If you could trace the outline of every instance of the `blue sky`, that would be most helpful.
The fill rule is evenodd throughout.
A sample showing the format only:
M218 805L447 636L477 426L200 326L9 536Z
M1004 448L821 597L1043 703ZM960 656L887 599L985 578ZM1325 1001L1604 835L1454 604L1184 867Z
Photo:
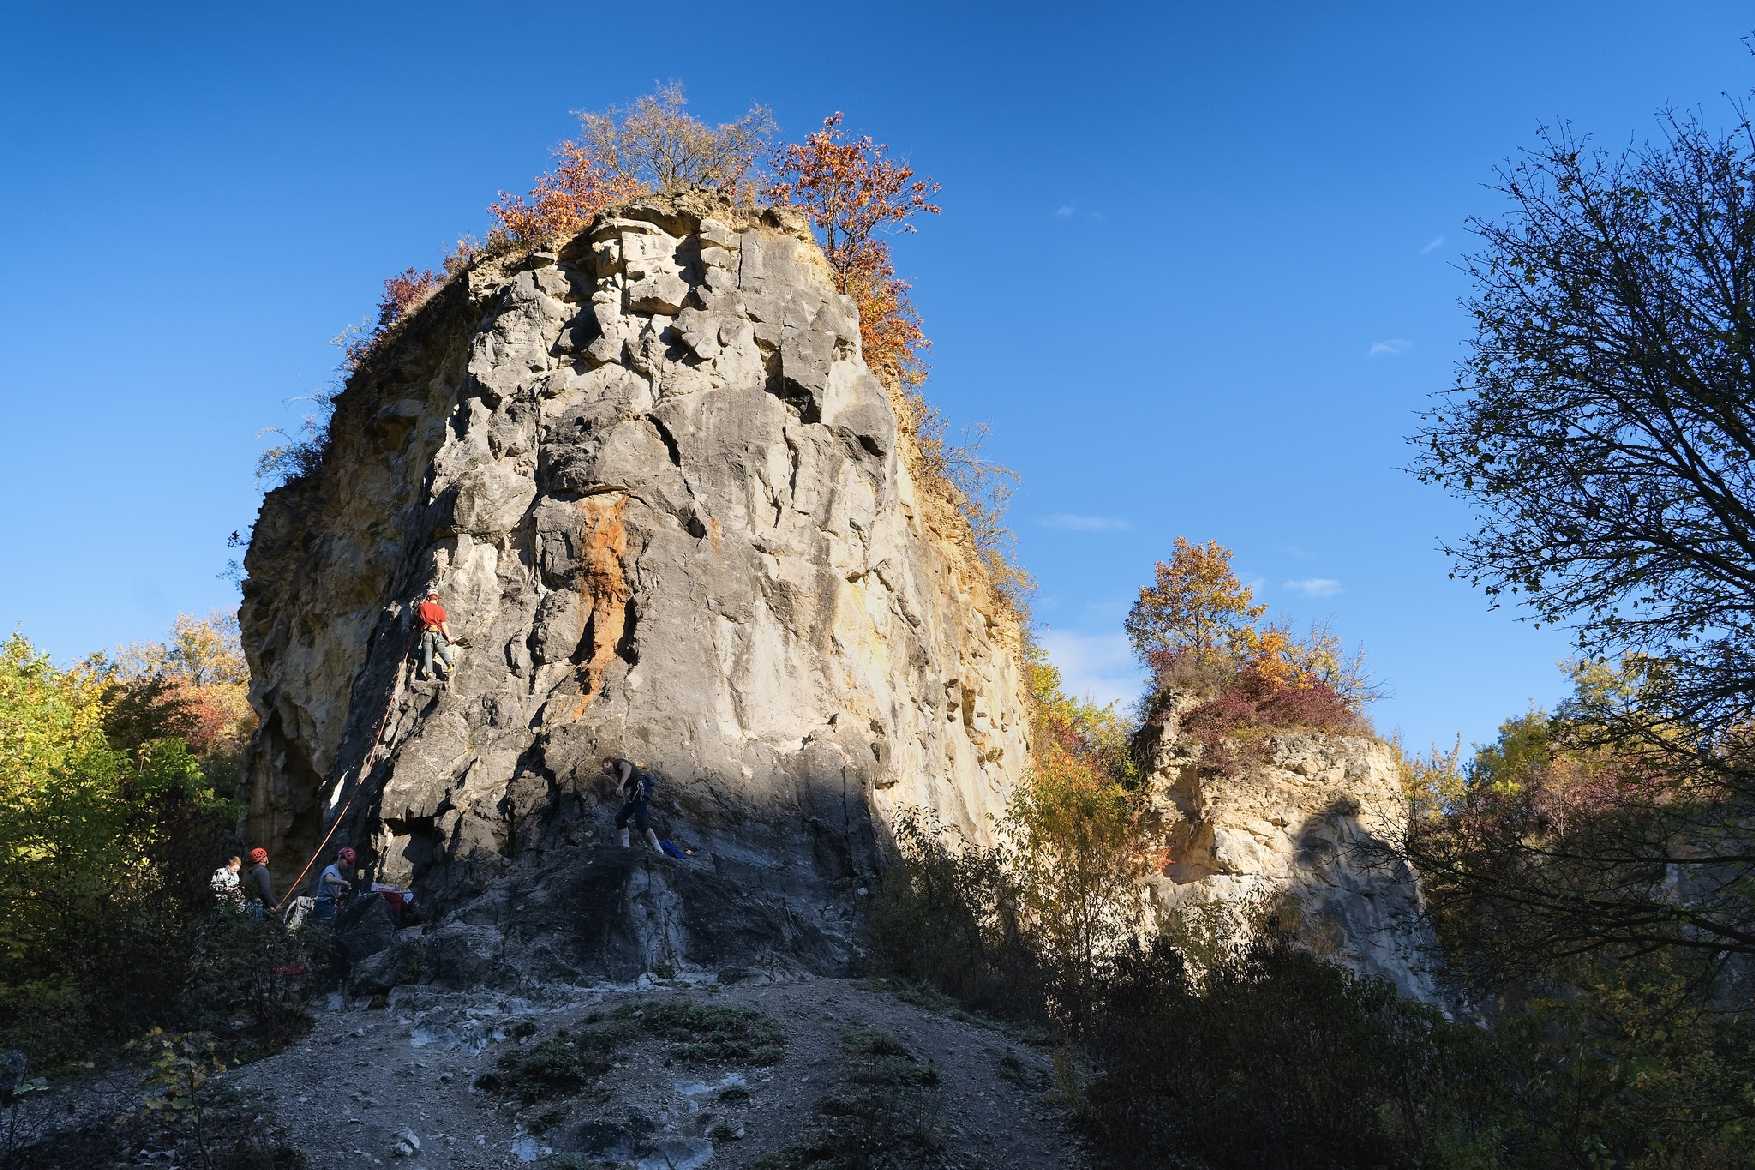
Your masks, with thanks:
M623 102L676 77L701 116L726 120L761 100L794 138L835 109L942 181L945 212L897 250L935 344L928 395L956 424L991 423L988 452L1023 475L1012 513L1024 562L1038 577L1040 633L1078 689L1109 699L1135 688L1119 620L1177 534L1223 542L1275 611L1360 641L1390 694L1374 715L1413 743L1489 737L1500 718L1559 695L1564 636L1522 624L1448 576L1436 540L1465 528L1467 511L1400 471L1415 411L1448 381L1467 329L1456 259L1470 245L1464 219L1501 208L1483 183L1543 122L1566 117L1612 144L1649 134L1664 102L1723 110L1722 95L1755 85L1747 4L1171 5L618 6L462 4L74 5L6 2L0 58L0 220L10 228L0 259L0 392L6 426L0 619L60 657L161 634L176 614L233 604L224 538L254 519L261 428L294 423L336 364L331 338L370 312L384 275L436 260L459 234L480 232L496 190L526 188L577 111Z

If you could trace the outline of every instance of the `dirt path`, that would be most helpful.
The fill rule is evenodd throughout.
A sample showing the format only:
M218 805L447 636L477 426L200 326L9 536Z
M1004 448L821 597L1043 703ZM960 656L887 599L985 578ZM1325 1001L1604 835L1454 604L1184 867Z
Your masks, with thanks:
M810 980L552 989L528 998L491 992L447 993L424 988L400 989L387 1008L372 1010L331 999L310 1036L292 1048L228 1075L231 1085L277 1112L315 1170L383 1164L441 1170L538 1166L737 1170L769 1157L785 1168L821 1165L840 1145L904 1143L895 1165L1053 1170L1081 1165L1077 1144L1049 1093L1048 1056L983 1022L936 1013L860 981ZM581 1084L556 1089L545 1081L556 1053L595 1069ZM722 1022L730 1045L703 1055L688 1027ZM501 1077L497 1091L476 1087L484 1073ZM743 1054L740 1028L761 1040Z

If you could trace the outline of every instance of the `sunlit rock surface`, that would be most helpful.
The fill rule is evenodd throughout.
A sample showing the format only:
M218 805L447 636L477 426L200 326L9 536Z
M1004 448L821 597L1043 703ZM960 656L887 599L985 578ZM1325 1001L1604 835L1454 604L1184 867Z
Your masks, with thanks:
M332 448L320 469L266 498L249 551L242 624L262 726L250 754L250 832L289 879L334 815L377 878L414 887L432 923L398 976L479 979L763 961L833 969L850 955L851 925L889 809L920 805L980 841L1025 767L1026 727L1015 620L913 479L888 396L861 361L857 321L800 220L687 197L623 207L556 252L479 267L441 292L373 360L337 403ZM660 833L699 850L686 864L610 847L616 800L598 771L604 754L629 755L662 777L654 807ZM464 650L448 687L413 680L411 605L436 584Z
M1235 769L1217 769L1204 762L1199 745L1177 735L1174 714L1156 728L1149 781L1153 805L1165 823L1167 855L1160 871L1148 884L1151 910L1158 921L1201 900L1245 908L1296 899L1287 916L1302 943L1359 973L1386 979L1407 996L1434 1003L1442 999L1435 978L1436 949L1429 925L1423 920L1418 876L1391 855L1405 838L1408 813L1392 748L1371 738L1300 731L1273 732L1251 747Z

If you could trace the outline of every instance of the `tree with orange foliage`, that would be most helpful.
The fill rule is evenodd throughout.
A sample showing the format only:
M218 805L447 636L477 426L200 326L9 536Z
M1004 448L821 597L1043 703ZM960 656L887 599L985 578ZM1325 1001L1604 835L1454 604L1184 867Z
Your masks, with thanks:
M929 343L908 296L909 285L897 276L883 232L915 232L914 216L939 213L942 208L931 200L941 188L934 180L916 178L913 168L888 160L888 148L867 136L849 141L841 126L843 115L836 111L801 144L788 145L776 157L772 165L778 180L769 190L770 198L802 208L817 232L841 293L852 298L858 308L865 362L879 377L899 385L915 386L925 379L923 351Z
M1157 563L1154 583L1143 588L1124 625L1136 652L1152 673L1152 703L1175 691L1197 700L1183 718L1182 728L1218 751L1216 758L1235 760L1231 738L1243 728L1315 727L1351 735L1365 729L1360 710L1379 693L1365 672L1361 654L1346 655L1338 638L1322 626L1314 626L1305 638L1296 637L1285 624L1264 620L1268 607L1254 601L1253 590L1239 581L1231 565L1231 552L1215 542L1197 546L1178 536L1171 561Z
M1157 562L1153 584L1142 589L1124 624L1136 653L1148 667L1161 676L1179 663L1203 674L1221 671L1226 665L1252 656L1260 637L1254 625L1266 612L1266 606L1255 603L1252 589L1239 581L1231 566L1232 552L1213 541L1197 546L1178 535L1170 562Z
M405 319L429 299L443 284L445 277L428 269L418 269L410 266L402 272L385 280L383 294L379 302L376 328L380 334Z
M491 253L538 246L579 233L602 211L640 195L643 189L633 177L612 172L584 145L569 139L559 144L553 152L558 164L554 170L539 176L530 192L522 196L504 192L488 209L498 222L489 235L485 249Z
M237 618L229 612L216 611L203 619L180 613L167 641L125 647L102 672L108 681L111 724L128 728L124 738L140 741L168 736L185 739L211 781L226 793L238 782L242 753L258 721L248 702L249 668L242 651Z

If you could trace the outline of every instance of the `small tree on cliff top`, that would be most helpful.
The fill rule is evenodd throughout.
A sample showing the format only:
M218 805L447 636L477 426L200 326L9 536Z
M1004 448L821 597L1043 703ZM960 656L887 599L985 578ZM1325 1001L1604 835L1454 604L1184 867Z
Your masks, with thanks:
M760 160L769 150L776 126L767 108L755 104L739 120L712 127L687 112L683 86L671 81L627 107L579 113L581 140L566 139L555 148L556 168L539 176L532 190L524 196L503 192L489 210L497 222L485 247L491 253L538 246L579 233L602 211L651 191L672 192L693 187L710 187L738 197L750 187ZM461 244L458 256L466 261L474 249Z
M673 80L635 101L630 108L578 113L586 150L600 163L603 171L617 182L666 193L695 188L711 188L736 197L744 193L756 176L759 161L769 152L777 128L769 109L756 103L737 120L712 127L687 112L683 85Z
M1231 566L1232 552L1213 541L1197 546L1178 535L1171 560L1157 562L1153 584L1142 588L1123 626L1141 661L1165 682L1177 666L1214 679L1229 665L1246 657L1255 638L1255 624L1266 612L1266 606L1255 602L1252 589L1240 582Z
M931 200L941 187L932 180L916 177L911 167L888 160L888 148L867 136L849 142L844 135L841 113L835 112L802 143L785 147L772 164L778 180L770 190L770 198L800 206L817 232L841 293L852 298L858 309L866 364L881 377L898 385L915 386L925 379L922 351L928 344L918 316L908 298L908 284L897 277L883 231L913 233L915 215L940 213L941 208Z
M1214 759L1226 766L1240 762L1235 750L1238 733L1247 729L1305 727L1352 734L1366 730L1360 711L1378 692L1364 672L1362 654L1346 655L1337 637L1320 625L1300 639L1283 624L1264 621L1267 607L1254 601L1253 590L1239 581L1231 566L1231 552L1214 542L1195 546L1179 536L1170 562L1158 562L1153 583L1143 588L1124 625L1137 654L1153 674L1149 705L1174 690L1195 696L1200 704L1187 712L1181 727L1215 752Z
M541 245L578 234L603 210L638 196L643 188L627 176L613 173L585 146L568 139L553 149L558 166L538 177L531 191L524 196L503 192L488 210L498 223L490 232L485 249L491 253ZM465 258L473 251L466 243L458 250Z

